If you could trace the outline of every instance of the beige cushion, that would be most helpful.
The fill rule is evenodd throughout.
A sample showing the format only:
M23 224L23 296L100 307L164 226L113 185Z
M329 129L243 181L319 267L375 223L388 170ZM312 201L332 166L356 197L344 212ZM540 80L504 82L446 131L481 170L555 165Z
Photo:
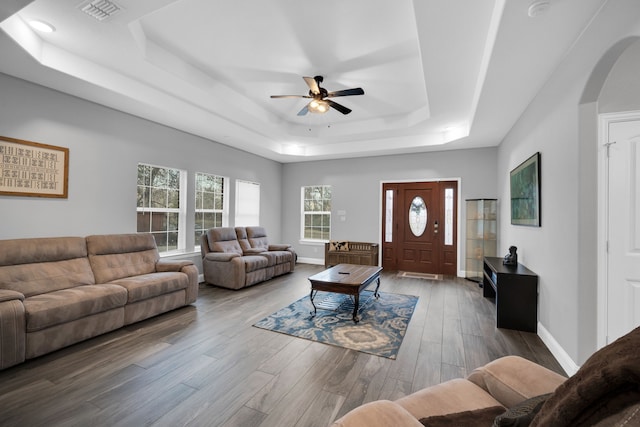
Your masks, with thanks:
M269 249L269 244L267 235L264 227L256 226L250 226L246 228L247 237L252 248L261 248L268 252Z
M207 238L209 247L212 252L235 253L242 255L243 251L237 239L235 230L230 227L220 227L207 230Z
M121 286L127 290L128 294L127 303L135 302L166 294L179 290L188 288L189 283L187 274L176 272L159 272L155 273L142 275L126 278L116 280L110 283Z
M328 250L331 251L349 251L349 242L345 241L330 241L329 244Z
M22 293L25 297L29 297L50 292L71 288L82 285L89 285L95 283L93 274L87 258L77 258L68 260L9 266L0 267L0 283L2 283L2 288L15 291Z
M88 261L85 239L78 237L62 237L60 238L44 238L0 240L0 282L3 289L11 290L22 293L26 297L69 288L82 285L95 284L94 277Z
M255 271L265 268L269 266L269 261L267 257L260 255L250 255L242 257L242 261L245 265L245 272L249 273Z
M540 365L518 356L505 356L476 369L468 376L469 381L473 382L496 398L503 406L510 407L515 405L526 399L552 392L567 379L566 378Z
M107 283L119 279L154 272L159 256L154 237L146 232L136 234L96 235L87 237L87 248L92 269L95 276L96 283Z
M26 315L26 324L27 332L32 332L85 317L90 315L107 311L125 305L127 297L127 291L123 287L110 284L80 286L39 295L25 299L24 304Z
M424 418L436 415L441 415L496 406L501 406L499 402L476 385L464 379L455 379L434 386L423 389L405 397L399 399L395 402L401 406L418 419Z
M0 240L0 266L35 263L50 262L86 257L87 253L85 238L79 237L55 237L53 238L38 238L22 239Z

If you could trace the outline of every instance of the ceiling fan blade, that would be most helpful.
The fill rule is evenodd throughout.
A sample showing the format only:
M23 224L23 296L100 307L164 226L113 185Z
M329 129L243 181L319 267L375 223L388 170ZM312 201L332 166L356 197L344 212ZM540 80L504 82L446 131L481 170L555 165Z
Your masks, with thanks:
M311 77L303 77L303 78L309 87L312 93L316 94L320 94L320 88L315 78Z
M305 95L272 95L269 97L274 98L311 98L311 96Z
M326 99L326 101L329 105L343 114L349 114L352 110L348 108L329 99Z
M299 116L303 116L307 114L309 110L308 109L308 105L306 105L296 114Z
M363 95L365 91L361 88L352 88L354 89L350 89L340 90L327 93L327 97L351 96L354 95Z

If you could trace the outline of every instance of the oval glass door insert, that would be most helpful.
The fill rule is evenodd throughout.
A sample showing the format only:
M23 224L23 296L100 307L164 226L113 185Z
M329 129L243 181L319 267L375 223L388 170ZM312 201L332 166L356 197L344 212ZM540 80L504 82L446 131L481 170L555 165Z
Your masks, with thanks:
M426 228L427 222L427 207L424 201L421 197L417 196L412 200L409 210L409 215L408 219L410 228L412 232L416 237L420 237L424 232Z

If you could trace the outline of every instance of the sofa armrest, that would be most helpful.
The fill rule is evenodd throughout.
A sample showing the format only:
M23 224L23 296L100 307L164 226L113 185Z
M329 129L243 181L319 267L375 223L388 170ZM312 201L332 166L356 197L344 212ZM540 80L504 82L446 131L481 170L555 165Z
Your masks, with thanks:
M0 289L0 370L24 362L26 355L26 317L23 303L24 299L24 295L19 292L4 289Z
M290 248L291 248L291 245L289 244L269 244L268 249L270 251L285 251Z
M17 300L24 301L25 298L23 294L19 292L11 290L1 289L0 290L0 302L6 301Z
M156 271L160 272L181 271L184 266L193 265L193 262L188 260L159 260L156 264Z
M518 356L507 356L495 360L473 371L467 379L482 388L490 394L505 407L510 407L532 397L552 392L565 381L565 377L533 362Z
M331 427L424 427L421 423L407 411L399 405L393 402L386 400L380 400L365 404L354 409L333 423Z
M241 257L241 255L237 253L225 252L211 252L205 255L204 259L205 261L228 262L232 260L234 258Z

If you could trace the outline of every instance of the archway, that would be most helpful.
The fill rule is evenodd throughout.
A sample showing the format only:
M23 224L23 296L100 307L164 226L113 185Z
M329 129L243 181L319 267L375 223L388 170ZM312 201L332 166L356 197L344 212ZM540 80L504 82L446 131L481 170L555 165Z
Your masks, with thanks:
M598 133L598 119L602 109L601 100L607 98L606 89L607 83L615 66L632 45L640 42L640 37L628 37L613 45L601 58L592 71L581 96L579 112L580 137L579 158L579 211L593 214L581 216L578 225L581 238L578 271L579 283L586 284L579 290L579 304L593 309L580 311L578 322L583 326L582 331L598 330L594 341L593 336L584 336L580 339L591 342L594 348L603 346L606 342L606 227L605 216L606 202L603 198L605 182L603 163L604 149L600 143ZM607 112L640 109L640 104L634 107L630 105L607 105ZM640 84L636 84L638 93L640 94ZM598 315L592 316L595 311Z

